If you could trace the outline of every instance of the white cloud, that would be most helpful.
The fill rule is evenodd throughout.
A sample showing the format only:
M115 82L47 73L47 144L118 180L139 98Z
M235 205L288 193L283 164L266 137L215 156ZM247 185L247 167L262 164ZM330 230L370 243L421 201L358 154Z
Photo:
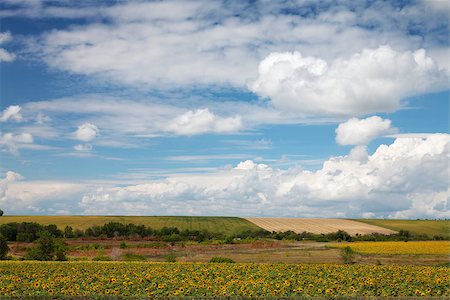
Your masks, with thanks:
M377 116L373 116L364 119L352 118L347 121L343 123L339 124L336 130L336 141L341 145L366 145L375 138L385 135L394 133L396 129L391 127L391 121L387 119L383 119Z
M0 203L1 203L6 200L8 189L10 183L15 181L19 181L25 178L21 175L17 173L10 171L9 171L5 174L5 178L1 179L0 180ZM3 210L4 209L6 208L2 206Z
M5 49L4 48L0 48L0 62L4 61L5 62L10 62L14 60L15 60L16 57L15 54L9 52ZM12 38L10 32L0 32L0 45L4 43L9 42Z
M329 158L321 168L314 172L295 167L285 170L276 169L250 160L241 162L234 168L222 169L212 173L182 174L172 175L165 179L127 185L96 182L77 184L24 181L13 184L3 202L13 199L28 206L43 207L40 203L51 203L71 212L75 211L88 214L122 214L231 215L249 215L323 217L339 216L344 217L359 217L364 216L405 218L449 218L450 214L447 195L449 182L448 171L448 156L450 148L450 134L434 134L424 138L399 138L389 145L382 145L373 153L364 157L366 149L361 146L357 152L346 156ZM19 213L27 210L16 205L14 212Z
M31 134L27 133L14 134L12 133L5 133L0 135L0 148L4 149L9 152L16 155L18 154L18 149L20 148L24 148L33 144L33 137Z
M99 129L94 125L90 123L84 123L78 127L74 134L74 138L81 141L86 142L93 141L91 140L95 139L99 131Z
M19 122L22 120L22 116L20 112L22 108L21 107L17 105L12 105L14 106L10 106L3 110L3 111L0 117L0 122L6 122L9 120L13 120L17 122Z
M174 85L207 84L230 84L243 87L248 79L256 76L257 63L272 52L301 50L305 55L317 55L326 59L347 56L360 51L366 47L376 47L382 44L389 44L402 50L422 48L431 49L438 47L433 41L445 39L445 30L436 30L446 24L445 18L435 18L437 12L433 10L424 10L420 4L408 3L403 10L391 2L357 3L344 1L341 6L324 3L302 2L255 1L250 4L225 1L204 1L122 2L112 6L58 7L49 4L46 8L32 10L35 17L86 17L87 24L47 32L32 44L30 51L36 54L52 67L76 73L97 76L125 84L141 84L161 88L170 88ZM409 30L422 31L428 38L422 39L413 34L408 34ZM298 16L285 11L299 11Z
M83 193L87 193L95 190L95 185L83 182L77 183L72 183L56 181L29 181L23 180L23 177L16 173L9 171L5 179L0 180L0 207L8 214L34 214L38 213L45 214L56 214L59 210L63 214L68 211L75 214L79 209L68 199L81 199ZM8 175L12 173L14 174L14 178Z
M217 133L230 133L239 131L243 126L240 116L228 117L220 117L210 112L209 109L198 109L194 111L189 111L175 118L165 127L165 131L174 133L178 135L193 135L210 132Z
M257 164L250 160L246 160L246 161L241 162L233 169L240 170L248 170L265 171L269 171L273 170L267 165L263 164Z
M193 175L172 177L165 180L122 187L103 185L90 185L89 191L80 196L79 208L75 203L66 203L63 196L57 203L70 211L81 209L83 213L98 214L162 214L255 215L290 216L356 216L369 215L379 217L449 217L448 200L444 195L448 184L448 172L446 165L449 141L449 135L433 135L425 139L399 139L389 146L380 146L375 153L368 157L365 163L355 160L350 156L333 158L325 162L323 168L315 172L311 172L296 168L283 171L249 161L242 162L234 169L223 170L212 174ZM15 199L27 199L28 206L35 204L28 195L34 195L39 191L39 203L56 196L55 192L45 192L53 185L49 183L29 183L15 186L14 194L21 195Z
M423 49L415 51L397 52L387 45L374 49L365 49L360 53L355 54L348 59L335 59L329 64L320 58L306 57L298 52L280 52L272 53L259 64L259 77L250 85L250 89L262 97L269 97L272 104L282 110L293 111L303 114L320 115L354 116L380 112L393 112L402 106L402 100L408 96L445 88L447 85L448 77L426 53Z

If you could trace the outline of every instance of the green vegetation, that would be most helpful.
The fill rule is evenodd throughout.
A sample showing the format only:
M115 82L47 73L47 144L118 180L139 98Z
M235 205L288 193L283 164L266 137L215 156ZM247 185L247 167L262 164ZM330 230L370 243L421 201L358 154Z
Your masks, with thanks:
M67 233L70 235L71 230L84 230L90 227L102 225L111 222L122 223L126 224L131 223L138 225L144 225L156 229L160 229L164 227L176 227L181 231L186 229L191 230L206 230L215 233L222 233L226 235L231 235L248 230L259 230L260 228L254 224L244 219L235 217L199 217L177 216L3 216L0 220L0 224L4 224L14 222L34 222L45 225L54 224L62 231L68 226Z
M169 254L164 257L166 263L167 262L176 262L176 255L174 254Z
M356 221L364 222L365 223L382 227L397 231L408 231L413 234L418 235L426 235L430 237L442 237L445 239L450 239L450 220L395 220L373 219L357 219Z
M127 252L129 253L125 253L122 258L123 258L124 261L145 261L146 259L146 257L142 255L134 253Z
M113 259L109 256L102 254L100 254L96 256L91 260L96 261L112 261Z
M0 260L4 260L7 259L7 254L9 250L9 249L8 245L7 240L4 236L0 234Z
M56 239L47 231L43 231L39 233L39 237L36 241L37 246L30 249L24 259L31 260L50 261L54 260L61 261L66 261L67 259L66 254L67 250L67 246L63 242Z
M235 263L235 261L229 258L223 257L215 257L211 258L209 262L212 263Z
M354 251L351 247L347 246L341 249L341 256L345 264L350 264L354 263Z

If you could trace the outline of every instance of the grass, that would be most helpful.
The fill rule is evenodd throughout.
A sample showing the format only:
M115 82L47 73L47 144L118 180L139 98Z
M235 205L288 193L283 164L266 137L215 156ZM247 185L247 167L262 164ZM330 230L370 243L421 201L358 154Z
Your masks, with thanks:
M364 222L365 223L378 226L383 227L397 231L406 230L414 234L425 234L431 237L436 235L445 237L450 239L450 220L394 220L372 219L357 219L356 221Z
M130 223L147 226L155 229L159 229L163 227L176 227L181 230L187 229L194 230L207 230L211 232L223 233L227 235L231 235L237 233L247 230L259 230L260 228L254 224L244 219L235 217L205 217L171 216L2 216L0 219L0 224L12 222L34 222L45 225L52 224L57 225L59 229L63 229L66 225L76 229L81 229L83 230L95 225L102 225L109 222Z

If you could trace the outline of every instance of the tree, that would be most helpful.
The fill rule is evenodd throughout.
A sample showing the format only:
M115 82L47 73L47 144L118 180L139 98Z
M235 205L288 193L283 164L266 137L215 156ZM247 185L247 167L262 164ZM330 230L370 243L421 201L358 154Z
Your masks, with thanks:
M7 254L9 250L9 248L7 243L7 239L2 235L0 235L0 260L4 260L7 259Z
M0 216L3 216L4 213L3 210L0 209Z

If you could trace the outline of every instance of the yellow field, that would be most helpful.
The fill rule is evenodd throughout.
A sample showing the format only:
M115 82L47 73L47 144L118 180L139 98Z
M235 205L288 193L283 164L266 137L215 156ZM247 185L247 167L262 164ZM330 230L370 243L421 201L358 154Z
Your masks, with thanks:
M244 297L248 298L283 297L324 297L329 298L346 296L355 297L438 296L450 296L450 275L448 267L377 266L359 265L348 265L254 264L157 263L83 262L0 262L0 298L12 296L25 298L30 297L48 298L61 297L72 297L95 298L113 295L120 297L132 296L136 298L200 297L208 299L219 297Z
M343 247L350 246L354 250L361 253L376 254L419 254L442 255L450 255L450 241L411 241L407 242L393 241L387 242L360 242L346 243L332 244L329 246L336 247Z
M308 232L318 234L325 233L323 234L332 233L341 230L345 231L351 235L362 234L380 233L381 234L392 234L397 232L392 230L377 226L363 223L351 220L343 219L309 218L264 218L257 217L253 218L245 218L249 221L269 231L275 231L282 232L290 230L297 233Z

